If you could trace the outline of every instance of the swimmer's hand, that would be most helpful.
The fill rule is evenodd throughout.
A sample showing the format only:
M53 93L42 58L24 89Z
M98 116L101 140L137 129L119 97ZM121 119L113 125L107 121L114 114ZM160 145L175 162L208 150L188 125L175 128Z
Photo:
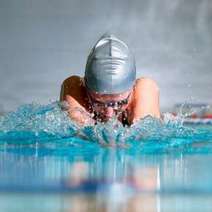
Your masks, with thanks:
M84 110L80 108L75 108L73 109L68 111L70 118L75 121L78 125L83 126L88 126L93 125L91 126L95 125L95 121L92 117L91 114Z
M86 126L95 125L95 121L92 117L92 115L83 108L77 107L73 107L75 108L68 106L70 105L66 102L62 102L64 103L61 103L61 109L67 111L69 115L70 118L79 125L82 126Z

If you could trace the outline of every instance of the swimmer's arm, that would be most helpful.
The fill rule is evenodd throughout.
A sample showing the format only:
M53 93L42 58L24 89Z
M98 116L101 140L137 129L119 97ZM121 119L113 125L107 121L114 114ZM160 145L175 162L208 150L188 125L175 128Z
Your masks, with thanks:
M134 104L132 112L132 123L133 123L144 117L149 115L156 118L160 118L161 114L160 115L159 98L159 89L155 81L152 80L148 78L141 78L137 80L135 94Z
M80 83L79 78L75 76L72 76L63 82L61 89L60 96L60 101L66 101L68 104L68 106L67 110L70 118L77 123L77 124L82 126L87 125L94 125L95 123L95 122L92 118L90 113L88 113L85 109L79 102L80 102L78 89L75 88L79 86L76 84Z
M85 108L80 105L75 99L68 95L67 95L65 99L68 103L69 106L68 111L69 117L79 125L81 126L90 125L94 125L95 123L94 119L90 116L92 115L86 111Z

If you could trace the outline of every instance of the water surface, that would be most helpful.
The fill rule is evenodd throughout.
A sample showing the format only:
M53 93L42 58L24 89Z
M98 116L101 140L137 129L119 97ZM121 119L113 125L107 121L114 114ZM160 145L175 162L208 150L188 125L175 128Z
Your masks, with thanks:
M11 208L10 199L19 199L24 202L26 193L31 194L27 197L31 203L41 192L49 203L42 208L64 208L72 209L74 204L79 206L83 202L85 208L92 211L92 207L111 209L115 208L127 210L146 207L153 211L163 209L169 211L171 207L176 211L185 208L179 202L187 204L187 209L202 207L206 210L211 209L212 187L212 171L210 167L212 159L212 125L185 125L182 118L177 118L164 113L164 122L148 117L129 127L124 127L114 119L105 124L99 123L95 126L88 126L81 128L68 119L67 112L61 110L58 101L45 106L35 104L23 105L14 112L8 113L0 118L0 190L5 208ZM37 209L41 206L30 204L29 208ZM54 205L50 201L55 199ZM148 205L140 202L148 202Z

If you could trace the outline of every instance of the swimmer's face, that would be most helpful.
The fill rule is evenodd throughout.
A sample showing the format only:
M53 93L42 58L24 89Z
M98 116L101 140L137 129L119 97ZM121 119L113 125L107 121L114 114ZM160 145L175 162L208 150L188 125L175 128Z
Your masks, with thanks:
M103 94L92 92L89 91L88 95L93 108L98 114L99 118L103 121L107 121L109 119L114 115L116 115L120 112L125 110L129 104L131 97L131 90L118 94Z

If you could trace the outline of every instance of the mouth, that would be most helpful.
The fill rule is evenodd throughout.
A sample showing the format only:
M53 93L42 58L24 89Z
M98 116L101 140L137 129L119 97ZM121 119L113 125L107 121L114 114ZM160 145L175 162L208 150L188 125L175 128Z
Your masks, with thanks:
M97 118L100 122L105 122L112 118L114 116L109 116L102 114L101 115L99 114Z

